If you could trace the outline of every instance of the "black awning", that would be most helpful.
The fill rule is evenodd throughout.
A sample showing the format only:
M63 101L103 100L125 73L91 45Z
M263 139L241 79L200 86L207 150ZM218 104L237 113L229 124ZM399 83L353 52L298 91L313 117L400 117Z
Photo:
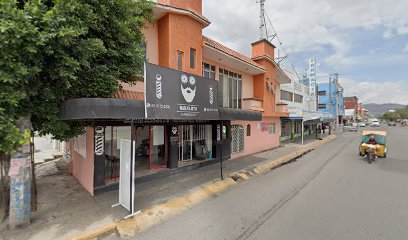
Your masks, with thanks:
M77 98L67 100L63 103L60 109L60 116L59 114L61 120L85 120L108 119L145 119L145 112L144 101L136 100L121 99L111 98Z
M239 109L225 108L219 108L220 121L221 120L236 120L255 121L261 121L262 119L262 113L260 112Z

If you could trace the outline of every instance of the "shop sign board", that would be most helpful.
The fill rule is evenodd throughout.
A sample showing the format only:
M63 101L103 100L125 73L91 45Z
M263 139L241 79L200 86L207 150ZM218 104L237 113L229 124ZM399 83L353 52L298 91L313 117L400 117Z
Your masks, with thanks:
M303 110L299 108L288 108L289 116L290 117L294 118L295 117L303 117Z
M179 71L162 67L149 63L145 63L145 113L147 119L175 119L198 120L219 120L218 105L218 81Z

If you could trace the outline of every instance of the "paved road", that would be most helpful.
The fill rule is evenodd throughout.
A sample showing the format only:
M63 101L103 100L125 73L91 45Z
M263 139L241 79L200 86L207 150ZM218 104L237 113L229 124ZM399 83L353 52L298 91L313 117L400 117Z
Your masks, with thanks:
M359 133L345 133L336 140L310 153L293 163L241 183L214 199L206 202L140 235L136 239L276 239L282 240L335 239L382 239L408 239L408 158L406 153L408 149L408 129L384 127L389 132L388 143L388 159L380 159L371 165L357 157L357 148L360 137Z

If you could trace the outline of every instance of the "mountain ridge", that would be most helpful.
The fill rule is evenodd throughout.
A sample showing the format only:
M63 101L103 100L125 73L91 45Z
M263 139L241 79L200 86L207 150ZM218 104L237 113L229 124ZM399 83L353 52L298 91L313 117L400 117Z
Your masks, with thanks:
M368 110L370 115L377 117L381 116L385 113L391 111L389 110L394 110L401 109L406 107L406 105L394 103L388 103L380 104L374 103L370 103L368 104L364 104L363 107L364 108Z

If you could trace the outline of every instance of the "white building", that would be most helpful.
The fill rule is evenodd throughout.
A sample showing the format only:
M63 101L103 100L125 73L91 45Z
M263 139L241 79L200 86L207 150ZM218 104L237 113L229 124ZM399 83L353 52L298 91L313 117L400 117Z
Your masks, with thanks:
M298 79L296 75L289 71L284 70L287 75L291 80L291 83L283 84L280 85L280 94L276 94L280 97L279 102L287 105L289 116L288 118L281 118L281 141L293 140L302 136L302 127L304 130L306 135L312 135L316 130L317 124L319 124L322 120L326 122L332 121L333 115L316 111L316 92L315 75L308 75L312 76L309 80L308 85L305 85L305 81ZM315 68L315 59L311 59L310 66ZM313 84L309 83L311 78L313 80ZM315 69L311 71L315 74Z

